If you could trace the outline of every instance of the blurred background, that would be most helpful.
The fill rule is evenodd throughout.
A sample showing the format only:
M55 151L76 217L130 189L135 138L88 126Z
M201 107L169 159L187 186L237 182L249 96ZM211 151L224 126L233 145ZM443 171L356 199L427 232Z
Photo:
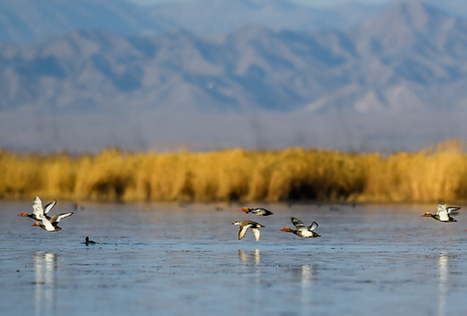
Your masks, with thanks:
M376 151L417 150L447 139L463 139L467 133L465 121L467 108L467 1L428 1L219 0L164 1L137 0L2 0L0 4L0 148L20 152L55 152L65 150L72 153L96 152L110 146L127 150L163 152L184 149L199 151L229 148L272 149L300 146L348 151Z

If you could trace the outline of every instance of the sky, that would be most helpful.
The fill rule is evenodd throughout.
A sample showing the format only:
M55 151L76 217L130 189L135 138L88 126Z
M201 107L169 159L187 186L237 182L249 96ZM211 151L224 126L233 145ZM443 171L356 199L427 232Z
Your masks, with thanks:
M330 7L341 4L349 2L357 2L371 4L378 4L387 2L392 0L289 0L292 2L319 7ZM127 1L142 5L150 5L160 3L165 3L177 1L182 2L182 1L186 2L194 0L127 0Z

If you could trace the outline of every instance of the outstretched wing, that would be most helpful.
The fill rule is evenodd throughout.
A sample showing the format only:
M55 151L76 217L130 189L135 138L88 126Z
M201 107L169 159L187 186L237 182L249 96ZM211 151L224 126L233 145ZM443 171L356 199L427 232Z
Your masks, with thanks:
M257 242L260 238L260 230L257 228L252 228L252 232L253 232L256 240Z
M58 214L53 217L52 218L50 221L52 223L59 223L60 221L61 220L72 215L74 213L72 212L68 212L66 213Z
M254 207L252 210L253 213L258 214L265 216L273 215L274 213L270 211L267 209L260 207Z
M438 211L437 213L439 217L440 221L449 221L449 217L447 209L446 208L446 204L442 205L441 204L437 206Z
M238 236L238 240L241 240L245 235L250 225L245 225L247 226L240 226Z
M304 223L300 220L294 217L291 217L291 220L293 224L297 229L306 227Z
M40 220L44 217L44 212L41 199L37 196L33 202L33 213L35 217L35 219Z
M460 207L447 207L447 213L450 214L452 213L450 212L456 212L462 208Z
M312 222L312 223L309 228L310 231L313 231L318 227L318 223L316 222Z
M51 209L56 205L57 201L55 199L54 201L47 204L44 208L44 214L48 214Z

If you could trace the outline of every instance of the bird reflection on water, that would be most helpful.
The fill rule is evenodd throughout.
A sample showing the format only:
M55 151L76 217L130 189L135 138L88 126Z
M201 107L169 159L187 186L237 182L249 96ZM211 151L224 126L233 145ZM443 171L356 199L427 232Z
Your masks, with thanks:
M447 251L442 251L439 255L438 259L439 279L439 284L438 289L439 295L438 316L442 316L446 315L446 304L447 300L449 269L449 257Z
M259 265L261 261L260 249L256 249L255 250L253 253L248 253L244 250L239 249L238 252L239 258L242 263L247 264L253 263L255 265Z
M57 257L54 253L41 251L34 254L34 264L35 280L34 284L35 288L35 307L36 315L45 315L53 313L55 310L55 274L57 270Z
M252 302L251 303L252 308L251 310L252 314L256 314L260 313L261 309L261 279L262 273L260 248L253 251L246 251L239 248L238 253L239 260L243 265L242 271L244 270L246 278L242 283L244 293L250 293Z
M303 308L303 315L308 315L312 305L313 297L312 285L315 275L316 266L310 264L298 265L292 263L289 265L277 266L277 263L266 256L262 259L260 249L257 249L248 251L240 249L238 252L239 259L242 264L247 280L242 284L245 284L245 292L249 292L252 302L251 306L259 313L261 312L262 296L263 288L273 286L273 284L268 285L267 278L262 281L262 277L266 276L270 271L278 268L282 271L281 278L291 281L297 285L296 289L298 294L301 299L301 305Z

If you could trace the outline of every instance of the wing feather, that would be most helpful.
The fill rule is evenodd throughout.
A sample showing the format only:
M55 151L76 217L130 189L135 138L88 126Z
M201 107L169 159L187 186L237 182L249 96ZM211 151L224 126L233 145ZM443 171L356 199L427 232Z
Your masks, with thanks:
M252 228L252 232L253 232L256 240L257 242L260 238L260 230L257 228Z
M44 208L44 214L48 214L49 211L56 205L57 201L55 199L54 201L47 204Z
M313 221L309 228L310 231L314 231L318 226L318 223L314 221L314 223Z
M240 226L238 236L238 240L241 240L245 235L248 229L249 225L245 226Z
M36 218L36 219L40 220L44 217L44 213L41 200L37 195L33 203L33 213Z
M291 217L291 220L293 224L297 229L306 227L304 223L300 220L294 217Z
M449 221L448 211L446 209L446 205L441 205L441 204L437 206L438 211L437 213L439 216L440 221Z
M61 220L72 215L74 213L72 212L66 212L68 213L63 213L55 215L50 221L52 223L59 223L60 221Z
M461 209L461 207L447 207L447 213L450 214L452 213L450 212L455 212Z

